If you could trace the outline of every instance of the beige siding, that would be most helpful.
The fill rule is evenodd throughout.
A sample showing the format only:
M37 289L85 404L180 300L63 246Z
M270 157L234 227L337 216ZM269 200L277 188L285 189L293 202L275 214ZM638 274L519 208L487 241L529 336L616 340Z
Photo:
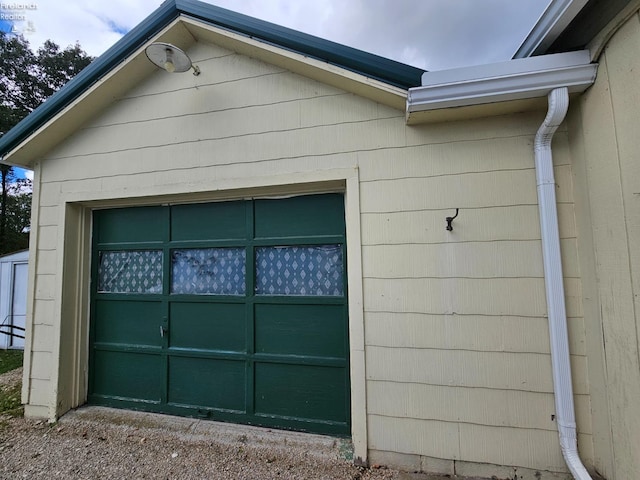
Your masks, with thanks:
M57 263L57 255L55 250L48 250L40 249L39 252L38 270L38 274L45 275L55 275Z
M640 293L640 174L638 133L640 126L640 54L640 19L635 13L612 38L599 59L599 69L596 83L582 98L570 118L571 150L574 161L576 195L582 205L577 214L581 268L584 272L585 316L590 374L593 387L594 465L608 479L640 478L640 327L639 323Z
M113 104L110 109L57 147L42 161L39 192L34 323L48 327L34 330L29 412L59 412L55 405L74 405L72 375L82 376L67 365L50 373L41 363L64 348L55 343L63 331L86 339L81 327L66 324L78 312L86 328L86 307L72 290L89 283L81 274L62 279L63 271L87 269L80 260L69 260L82 245L66 204L108 206L282 193L295 183L317 181L322 172L358 170L361 245L350 245L350 255L362 256L365 365L355 361L351 371L367 380L366 446L374 451L565 472L552 419L554 412L533 156L533 138L545 112L537 112L463 122L407 127L404 113L218 47L199 43L189 52L202 68L202 76L155 74ZM554 144L560 220L579 426L588 460L591 430L580 271L573 200L572 169L567 131L561 130ZM457 208L461 209L452 233L445 230L445 219ZM279 183L281 190L250 188ZM63 350L64 362L73 362L73 354ZM482 436L490 438L493 446L483 445Z
M478 208L470 218L466 213L464 223L456 218L454 232L447 232L445 218L455 213L454 209L411 211L381 213L363 213L363 245L415 244L444 243L445 240L457 237L462 231L476 242L495 241L495 238L505 238L511 240L537 240L541 237L537 215L538 205L520 205L518 206ZM574 209L572 204L562 204L557 206L562 238L575 238ZM504 218L510 218L509 222L504 222Z
M553 392L553 385L550 377L551 363L549 355L525 353L501 352L488 352L378 347L369 346L367 350L367 376L368 380L394 381L400 383L415 383L456 387L491 388L505 391L514 390L529 392ZM588 393L588 387L584 380L586 372L586 357L574 356L571 358L572 370L575 375L574 390L576 394ZM554 412L549 412L550 417Z
M51 383L49 379L40 379L34 376L33 375L30 384L30 390L31 400L27 408L39 412L49 408L49 403L51 400ZM50 356L34 355L33 363L51 361Z
M455 278L375 279L365 278L364 283L369 299L367 303L370 311L442 314L487 315L545 316L546 310L544 280L535 278ZM580 280L570 278L565 280L566 303L568 316L573 317L582 316Z
M539 393L537 402L531 402L532 393L520 391L508 391L487 388L457 387L419 383L403 383L383 381L369 381L368 386L370 397L369 414L406 418L440 420L448 422L492 426L504 426L556 431L556 424L548 413L554 409L554 396L550 393ZM588 395L576 395L576 408L579 421L589 422L590 408Z
M433 315L422 313L381 312L368 312L366 316L366 345L397 348L413 348L461 350L488 352L537 353L550 354L548 333L548 323L546 317L530 317L471 315ZM583 327L583 319L579 318L568 318L568 326L570 334L570 350L576 355L582 356L586 354Z
M501 242L470 242L435 244L378 245L363 247L363 261L369 270L365 270L364 275L370 278L389 279L412 278L506 278L531 277L544 278L540 241L516 241L506 240ZM576 243L575 239L562 240L563 270L565 277L578 278L579 274ZM415 258L420 258L422 262L415 262Z
M33 307L33 315L34 325L47 325L52 326L55 317L51 314L55 308L55 303L53 300L49 300L37 299ZM48 338L48 342L52 342L52 338Z

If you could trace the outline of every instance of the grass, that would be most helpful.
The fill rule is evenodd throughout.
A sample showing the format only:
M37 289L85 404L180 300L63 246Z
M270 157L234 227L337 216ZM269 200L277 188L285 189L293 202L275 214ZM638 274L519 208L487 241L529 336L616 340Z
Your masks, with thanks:
M0 386L0 415L8 415L13 417L22 416L23 412L23 408L21 402L21 385L19 382L17 385L9 386Z
M0 374L10 371L17 368L21 367L23 363L23 351L19 350L0 350Z
M14 385L6 385L0 386L0 415L21 416L23 412L23 408L21 404L21 382ZM23 352L19 350L0 350L0 374L13 370L22 366L23 358Z

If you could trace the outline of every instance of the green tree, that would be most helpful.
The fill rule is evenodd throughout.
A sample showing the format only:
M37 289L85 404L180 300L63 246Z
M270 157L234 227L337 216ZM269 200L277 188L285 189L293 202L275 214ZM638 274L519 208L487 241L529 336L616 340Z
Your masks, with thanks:
M23 249L28 246L30 223L31 201L31 192L32 188L31 181L27 179L15 179L6 186L7 191L6 202L6 210L4 220L5 228L2 246L4 253L11 252Z
M90 63L94 59L85 53L77 43L63 50L56 44L48 39L34 54L25 37L9 35L0 31L0 137L7 132ZM30 183L26 181L16 182L12 167L0 163L0 254L22 249L28 247L28 222L31 204Z

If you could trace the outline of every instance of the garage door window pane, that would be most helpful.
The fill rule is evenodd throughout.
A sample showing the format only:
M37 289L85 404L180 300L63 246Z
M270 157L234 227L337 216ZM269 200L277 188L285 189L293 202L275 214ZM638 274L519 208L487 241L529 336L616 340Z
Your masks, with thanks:
M317 296L340 296L344 295L343 262L342 245L302 246L262 247L256 249L256 294L261 295L294 295Z
M246 254L244 248L207 248L205 249L181 249L172 251L172 270L171 293L178 294L225 295L244 295L246 290L245 281L245 262Z
M148 294L162 294L163 273L162 264L162 251L155 250L149 251L106 251L100 252L98 271L98 293L125 293Z

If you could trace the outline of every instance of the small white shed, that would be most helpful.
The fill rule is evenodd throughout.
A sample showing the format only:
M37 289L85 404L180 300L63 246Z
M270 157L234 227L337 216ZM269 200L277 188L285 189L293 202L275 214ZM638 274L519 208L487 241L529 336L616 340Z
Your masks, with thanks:
M26 313L27 281L29 250L24 250L0 257L0 348L4 349L13 348L24 349L24 333Z

